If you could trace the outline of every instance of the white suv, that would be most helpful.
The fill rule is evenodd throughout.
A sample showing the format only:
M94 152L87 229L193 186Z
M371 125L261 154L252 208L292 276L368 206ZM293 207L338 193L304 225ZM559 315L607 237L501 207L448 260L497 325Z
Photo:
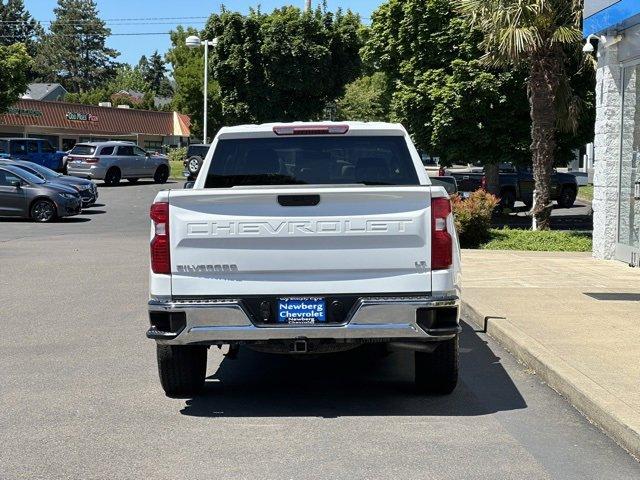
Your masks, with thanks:
M109 185L117 185L123 177L133 184L141 178L151 178L157 183L166 183L170 171L168 158L160 156L153 156L141 148L130 142L92 142L76 144L67 157L67 167L69 175L96 180L102 180Z

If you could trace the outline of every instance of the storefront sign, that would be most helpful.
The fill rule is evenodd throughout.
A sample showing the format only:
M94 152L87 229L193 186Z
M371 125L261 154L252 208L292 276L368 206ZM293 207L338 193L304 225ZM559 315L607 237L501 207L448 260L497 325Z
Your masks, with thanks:
M71 121L96 122L98 121L98 117L96 115L85 113L71 112L66 113L66 118Z
M23 116L28 116L39 117L43 116L43 112L39 110L32 109L28 109L13 107L7 109L6 114L12 115Z

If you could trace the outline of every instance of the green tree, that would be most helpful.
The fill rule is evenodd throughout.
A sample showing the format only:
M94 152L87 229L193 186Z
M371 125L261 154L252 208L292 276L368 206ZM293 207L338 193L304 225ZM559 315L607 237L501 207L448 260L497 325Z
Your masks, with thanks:
M50 26L50 32L45 35L37 60L43 76L47 81L59 81L69 92L84 92L100 86L115 75L116 65L113 61L120 53L106 46L106 41L111 32L99 17L95 0L58 0L58 6L54 9L55 19Z
M531 146L535 186L533 208L533 229L549 229L552 209L551 192L551 177L558 146L558 130L575 131L584 101L573 92L570 76L566 74L570 54L567 49L575 48L582 40L581 26L582 0L458 0L461 9L473 26L483 32L482 46L486 52L485 62L497 65L522 67L528 70L527 85L529 98L531 122Z
M161 96L170 96L172 93L172 87L166 75L167 69L164 61L161 55L160 56L156 50L148 60L148 64L145 72L143 72L145 80L149 83L151 91Z
M344 120L369 121L389 121L391 97L387 77L383 72L377 72L372 75L360 77L345 87L345 95L337 101L337 118Z
M172 46L166 55L167 60L172 66L175 88L172 101L172 109L191 116L191 130L194 135L201 136L203 131L203 95L204 81L203 77L204 67L203 51L199 49L189 49L185 44L186 38L191 35L201 35L195 28L184 28L179 26L176 30L171 32L171 38ZM214 80L212 71L209 72L208 112L209 136L223 125L221 109L220 95L218 83Z
M144 93L152 90L152 86L146 79L138 67L131 67L129 64L125 64L118 67L116 71L116 75L108 84L108 89L113 92L118 92L123 90L134 91Z
M23 0L9 0L5 3L0 1L0 45L8 46L17 43L23 43L31 57L35 57L38 41L44 32L39 22L36 21L25 8Z
M225 11L210 17L203 34L205 38L219 38L218 46L212 51L214 75L220 86L223 118L228 123L300 120L308 120L321 117L327 106L343 94L345 85L358 77L361 67L358 52L362 43L359 33L361 26L359 17L351 12L328 12L322 9L306 12L294 7L282 7L269 14L253 11L248 15Z
M482 36L456 14L452 0L390 0L374 12L372 24L362 54L368 71L382 70L388 78L391 118L404 124L412 136L419 149L440 157L442 164L461 163L483 163L487 175L488 189L493 193L499 193L499 180L498 163L502 161L524 162L528 137L527 106L522 73L489 68L476 61L483 54L477 45Z
M21 43L17 43L12 45L6 46L0 45L0 113L6 112L27 90L29 72L32 66L32 59L28 54L25 45Z

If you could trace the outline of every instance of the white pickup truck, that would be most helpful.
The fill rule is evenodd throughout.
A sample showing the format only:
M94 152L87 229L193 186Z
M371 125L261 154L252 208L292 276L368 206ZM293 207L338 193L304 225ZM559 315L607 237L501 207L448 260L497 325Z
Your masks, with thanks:
M459 248L449 199L443 187L431 185L415 148L402 125L379 123L341 123L240 125L221 129L212 144L192 189L160 191L151 207L151 260L148 338L156 340L161 385L168 396L193 396L204 386L208 347L228 345L233 352L241 345L261 351L299 355L335 352L371 343L386 343L391 348L415 349L415 384L419 391L446 395L456 387L458 372L459 298Z

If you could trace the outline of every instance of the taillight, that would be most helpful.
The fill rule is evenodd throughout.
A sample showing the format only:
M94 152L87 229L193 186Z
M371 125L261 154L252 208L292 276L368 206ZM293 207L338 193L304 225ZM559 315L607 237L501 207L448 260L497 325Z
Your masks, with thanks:
M169 239L169 206L168 202L159 202L152 205L150 211L150 216L153 222L154 230L154 235L150 245L151 267L153 272L157 274L171 274L171 269Z
M99 162L99 158L93 157L91 158L87 158L83 160L85 164L86 163L93 164Z
M481 178L481 183L480 181L481 189L486 190L487 190L487 180L486 176L483 175Z
M349 130L349 125L344 124L322 125L313 125L308 124L304 125L280 125L273 127L273 131L277 136L294 135L312 135L335 134L346 134Z
M450 234L447 230L447 222L448 218L451 213L451 204L448 198L433 198L431 203L432 223L432 233L431 238L432 249L431 266L432 270L447 269L452 265L452 255L453 249L452 238Z
M438 176L445 176L446 174L445 168L441 166L438 170Z

